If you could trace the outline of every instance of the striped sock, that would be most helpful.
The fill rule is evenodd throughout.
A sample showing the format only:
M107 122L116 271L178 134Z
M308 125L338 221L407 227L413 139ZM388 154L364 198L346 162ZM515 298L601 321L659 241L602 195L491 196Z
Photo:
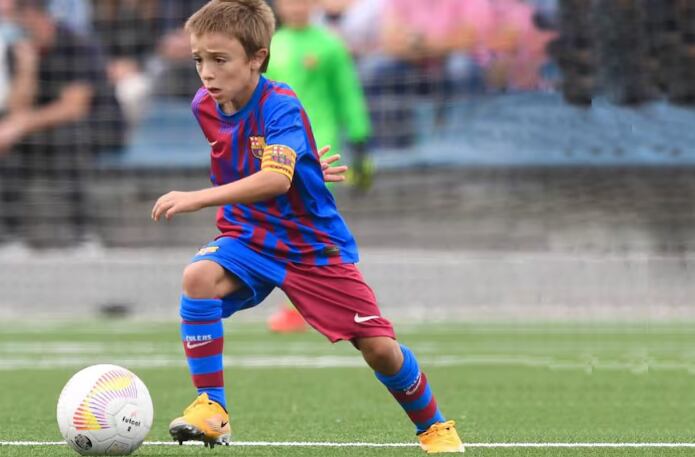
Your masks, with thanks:
M375 372L376 376L389 390L405 411L416 427L418 433L424 432L433 424L437 422L445 422L445 418L439 410L435 399L424 373L420 371L417 361L413 353L406 346L400 345L404 358L404 362L399 372L392 376L388 376Z
M181 331L181 336L193 383L198 390L198 394L207 393L209 398L218 403L226 409L226 404L223 374L223 327L221 319L222 309L222 303L220 299L192 299L182 294L180 313L182 318Z

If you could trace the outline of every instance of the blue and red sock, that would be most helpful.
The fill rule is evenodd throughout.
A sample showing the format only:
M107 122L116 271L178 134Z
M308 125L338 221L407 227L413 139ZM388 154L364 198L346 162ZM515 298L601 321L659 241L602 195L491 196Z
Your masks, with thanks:
M199 394L207 393L209 398L218 403L226 409L226 403L223 373L223 327L221 319L222 313L222 301L218 299L192 299L182 294L180 312L182 320L181 329L181 336L193 383L196 387Z
M418 433L424 432L433 424L439 422L445 422L445 418L438 409L437 403L429 385L425 374L421 372L414 354L405 346L401 344L401 349L404 359L401 369L395 375L387 376L375 371L376 376L389 390L405 411L416 427Z

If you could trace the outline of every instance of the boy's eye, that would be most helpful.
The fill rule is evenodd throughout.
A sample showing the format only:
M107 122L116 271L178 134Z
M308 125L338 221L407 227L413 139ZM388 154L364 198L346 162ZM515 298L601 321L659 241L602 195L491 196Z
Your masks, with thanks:
M215 63L222 64L226 62L226 60L221 58L217 58Z

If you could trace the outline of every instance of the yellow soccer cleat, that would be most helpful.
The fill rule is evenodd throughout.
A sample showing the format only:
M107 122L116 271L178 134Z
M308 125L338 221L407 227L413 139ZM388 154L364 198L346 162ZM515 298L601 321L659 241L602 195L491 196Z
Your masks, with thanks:
M436 423L431 426L424 432L418 435L421 448L429 454L436 453L462 453L466 450L455 428L455 422L451 420L443 423Z
M184 415L173 420L169 427L169 432L173 439L181 444L185 441L203 441L206 447L213 448L215 444L229 444L231 430L229 423L229 418L228 414L220 404L209 399L207 393L203 393L189 406L184 410Z

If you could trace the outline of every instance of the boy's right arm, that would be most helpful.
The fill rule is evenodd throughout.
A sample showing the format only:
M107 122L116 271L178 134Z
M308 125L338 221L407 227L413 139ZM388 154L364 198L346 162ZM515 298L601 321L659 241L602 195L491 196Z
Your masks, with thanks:
M207 207L220 206L237 203L246 204L270 199L285 193L289 190L291 183L286 176L270 171L262 170L247 177L225 185L188 192L172 191L160 197L156 202L150 215L154 221L158 221L162 216L169 220L176 214L194 212Z

